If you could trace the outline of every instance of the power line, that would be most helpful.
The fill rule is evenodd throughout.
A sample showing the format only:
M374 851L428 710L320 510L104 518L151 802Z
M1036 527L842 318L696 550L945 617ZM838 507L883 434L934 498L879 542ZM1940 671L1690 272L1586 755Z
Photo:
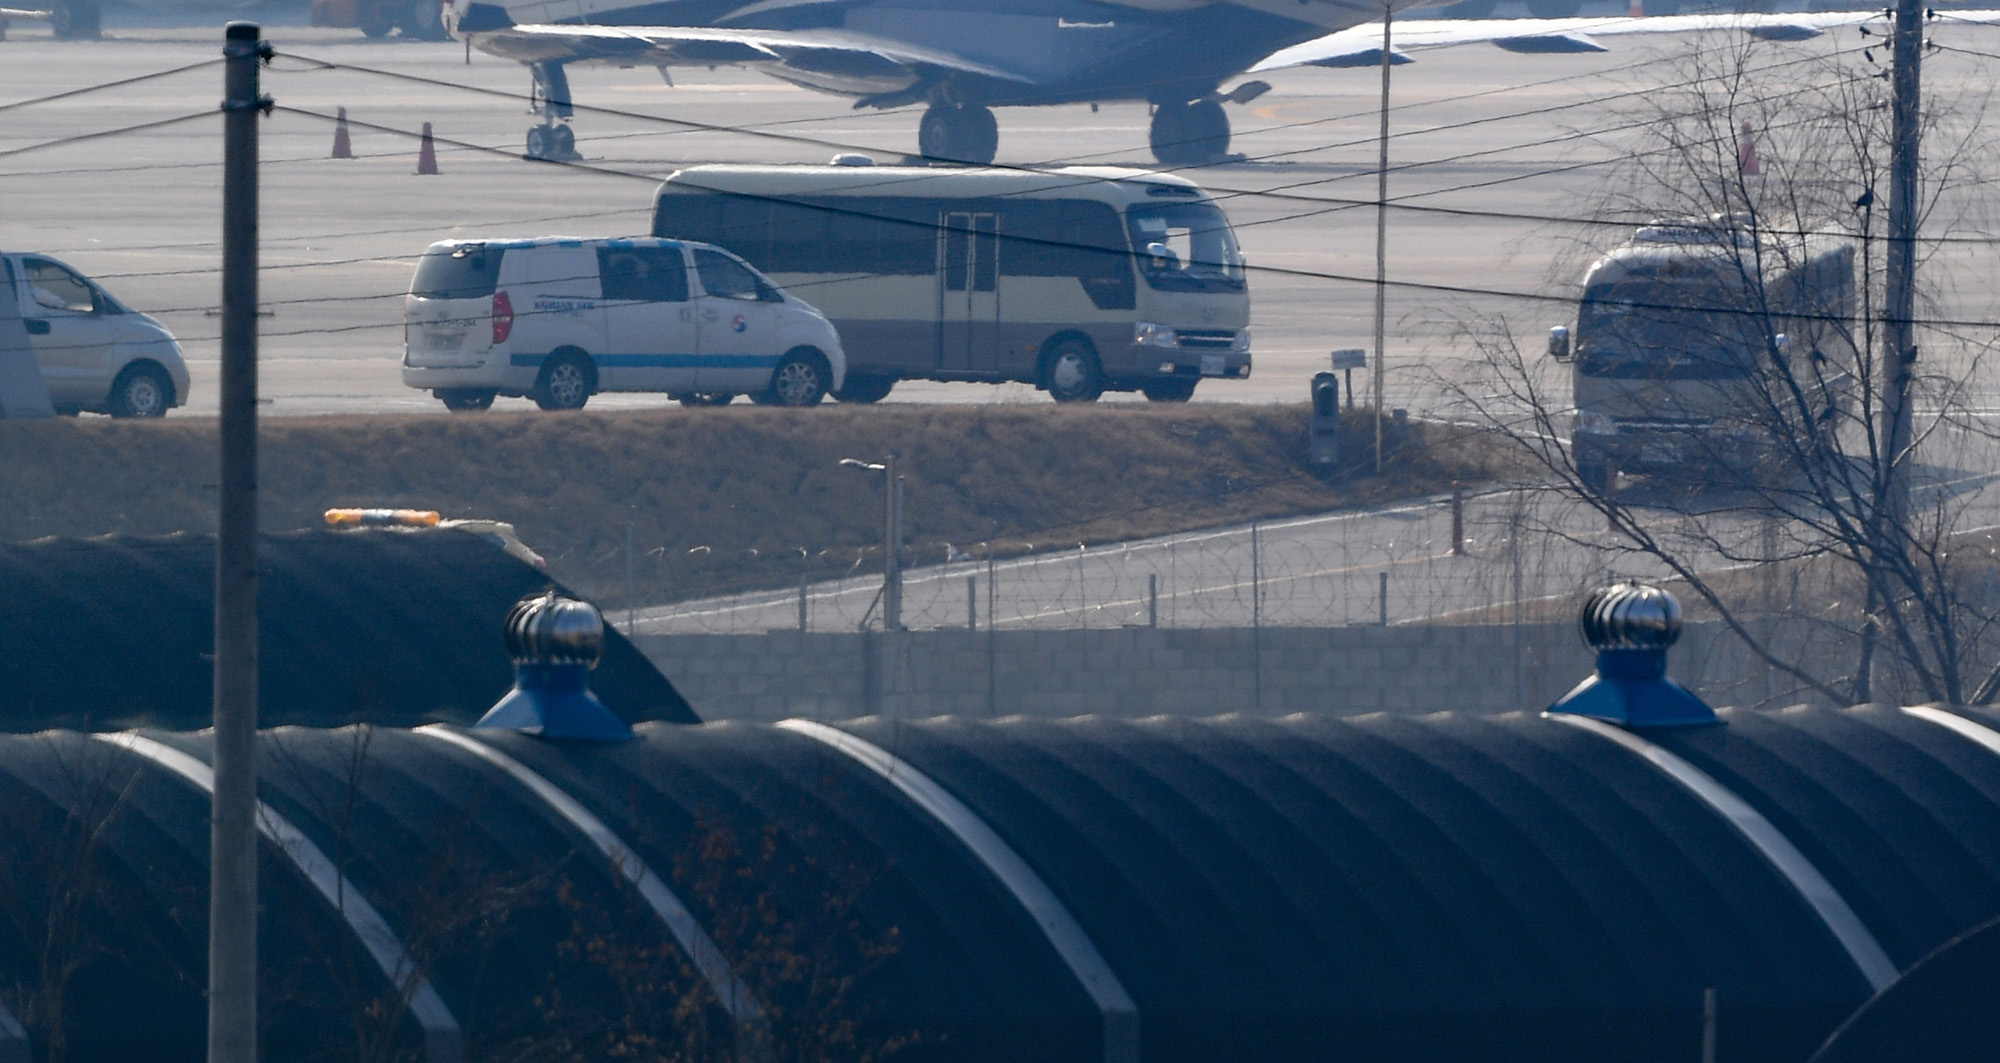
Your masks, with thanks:
M168 69L64 91L40 97L0 104L0 113L80 96L110 89L129 86L174 76L219 65L226 61L220 57Z
M0 150L0 158L4 158L62 146L169 127L199 119L215 118L219 113L213 109L206 109L199 112L112 129L85 133L10 149Z

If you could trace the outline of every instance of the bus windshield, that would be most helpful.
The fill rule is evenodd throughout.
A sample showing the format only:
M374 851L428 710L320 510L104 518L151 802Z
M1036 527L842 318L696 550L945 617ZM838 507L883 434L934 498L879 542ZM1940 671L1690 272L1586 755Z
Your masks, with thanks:
M1747 376L1765 345L1756 315L1742 308L1742 300L1712 287L1650 282L1625 282L1591 287L1586 293L1578 312L1577 367L1586 376L1637 379L1726 379Z
M1241 262L1234 236L1221 209L1206 201L1135 205L1127 210L1127 223L1133 250L1147 283L1156 290L1179 291L1241 291L1245 288Z

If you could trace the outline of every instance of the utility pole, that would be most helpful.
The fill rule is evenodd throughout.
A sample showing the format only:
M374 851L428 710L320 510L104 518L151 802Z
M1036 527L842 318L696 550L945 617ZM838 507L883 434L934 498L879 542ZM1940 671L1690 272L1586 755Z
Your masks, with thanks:
M258 118L272 103L260 94L259 67L272 54L256 23L237 21L226 26L224 119L219 526L216 555L211 853L208 1032L208 1063L255 1063L258 1057L256 772L258 632L257 360Z
M1910 514L1910 483L1913 439L1911 395L1917 351L1913 332L1915 248L1921 127L1921 71L1925 7L1919 0L1897 0L1894 12L1892 52L1893 98L1885 304L1884 356L1887 386L1883 401L1888 468L1884 503L1887 534L1897 539L1906 536Z
M1374 363L1373 382L1375 470L1377 476L1382 475L1384 466L1384 445L1386 278L1386 224L1387 172L1389 153L1389 116L1392 57L1391 43L1393 0L1385 0L1384 7L1381 66L1380 119L1378 142L1378 176L1375 297L1374 304Z

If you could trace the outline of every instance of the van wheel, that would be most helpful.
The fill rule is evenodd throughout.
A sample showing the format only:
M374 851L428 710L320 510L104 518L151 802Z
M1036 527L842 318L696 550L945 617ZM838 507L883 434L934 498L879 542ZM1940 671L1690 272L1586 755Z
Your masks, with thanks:
M1183 403L1190 400L1194 392L1198 381L1193 379L1153 380L1142 384L1140 389L1147 399L1154 402L1171 403Z
M114 382L109 398L109 406L112 416L119 418L160 418L172 404L172 386L165 373L156 366L136 364L126 368Z
M866 404L878 402L887 397L896 382L895 377L866 375L850 373L845 379L841 388L834 392L834 397L843 403Z
M483 411L491 408L498 392L488 389L436 389L433 393L450 412L470 412Z
M775 368L767 392L768 404L791 407L807 407L819 404L827 392L831 373L819 351L808 348L800 348L788 353Z
M1101 395L1105 386L1100 362L1090 343L1078 337L1067 337L1054 343L1044 356L1044 384L1053 399L1060 403L1096 401Z
M577 353L567 353L551 357L545 364L533 398L542 410L578 410L583 408L596 386L594 370L585 356Z

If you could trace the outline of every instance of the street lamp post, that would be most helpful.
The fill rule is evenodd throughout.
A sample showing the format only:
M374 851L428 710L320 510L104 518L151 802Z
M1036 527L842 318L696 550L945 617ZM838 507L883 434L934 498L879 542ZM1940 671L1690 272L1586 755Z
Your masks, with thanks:
M900 563L902 482L896 472L897 457L893 452L881 463L872 463L850 458L842 458L838 464L867 471L885 473L885 501L883 530L885 559L884 564L883 611L885 631L901 631L901 598L902 584Z

